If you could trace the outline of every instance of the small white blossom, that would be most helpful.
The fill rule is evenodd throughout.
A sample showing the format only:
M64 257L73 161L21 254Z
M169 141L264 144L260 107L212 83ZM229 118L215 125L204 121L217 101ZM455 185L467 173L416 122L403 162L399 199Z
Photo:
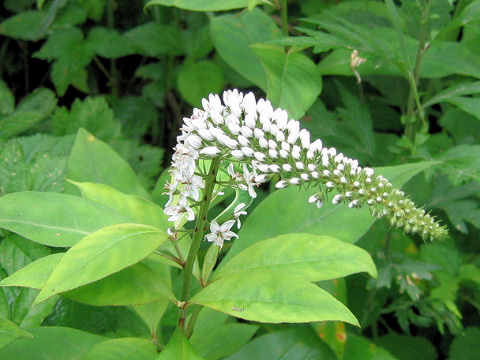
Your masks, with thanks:
M241 203L234 208L234 211L233 216L237 223L237 228L240 229L241 225L241 223L240 216L244 215L248 214L247 213L244 209L246 205L245 203Z
M220 226L214 219L210 224L210 233L205 236L205 239L209 242L213 242L216 246L223 247L224 241L227 240L227 241L234 237L238 238L238 235L231 231L230 232L231 227L235 224L235 220L230 220L226 222Z

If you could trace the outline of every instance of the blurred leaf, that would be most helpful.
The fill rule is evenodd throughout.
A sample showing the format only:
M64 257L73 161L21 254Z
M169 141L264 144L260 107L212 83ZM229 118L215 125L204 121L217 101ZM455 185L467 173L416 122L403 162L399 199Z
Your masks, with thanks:
M45 12L41 11L24 11L7 19L0 23L0 35L16 38L23 40L38 40L41 35L41 32L44 25L45 17Z
M0 118L4 116L6 116L10 114L14 111L15 105L15 100L12 93L5 82L2 80L0 80Z
M78 131L74 145L68 161L67 172L67 177L72 180L80 182L87 182L102 183L113 187L120 191L130 194L142 196L148 199L149 195L139 183L131 167L109 146L96 138L81 127Z
M392 332L384 336L374 339L375 343L381 346L393 355L399 360L436 360L438 355L434 346L425 338L421 336L411 337L413 336L399 335Z
M235 354L227 358L227 360L244 360L257 359L260 353L263 360L279 360L283 359L296 360L333 360L337 358L331 351L308 327L292 327L260 336L245 345Z
M128 44L135 50L135 52L146 56L157 57L164 54L173 55L181 55L184 51L181 42L178 41L181 36L177 28L172 26L162 24L155 22L148 22L148 23L138 26L130 30L123 35Z
M103 27L96 27L89 31L87 41L87 45L91 47L94 53L102 57L110 59L117 58L133 54L134 52L130 45L122 36L117 30Z
M393 356L387 351L381 347L376 345L371 342L366 338L353 334L349 332L348 334L346 347L344 356L343 360L363 360L367 359L372 360L397 360L397 358Z
M210 28L208 24L198 29L187 29L182 33L183 37L183 44L187 57L193 59L199 59L204 57L208 55L213 49L213 45L210 34Z
M315 63L303 54L291 51L286 52L280 47L269 45L256 45L251 47L254 52L260 59L265 69L267 77L267 96L272 103L277 106L287 110L292 118L300 118L304 115L306 110L311 106L321 92L322 84L322 80Z
M18 339L23 338L32 338L33 335L21 329L16 325L8 320L0 316L0 349L4 348L4 347Z
M480 182L480 146L478 145L473 146L461 145L453 148L440 155L436 156L436 160L440 161L439 170L447 175L453 186L456 186L468 181L472 181Z
M138 338L120 338L108 340L97 344L81 359L83 360L154 360L157 356L156 348L151 340Z
M53 359L58 360L80 360L92 347L101 342L106 340L107 338L74 329L62 327L48 326L50 327L39 327L30 331L33 336L33 339L20 339L0 350L0 358L3 360L49 360Z
M180 93L184 99L192 105L197 107L201 107L201 102L202 98L207 98L210 93L220 93L223 87L224 81L221 69L212 61L205 60L193 63L184 63L178 74L177 81L177 86Z
M129 138L135 138L139 139L148 133L149 128L158 120L159 116L155 107L152 103L143 97L137 96L127 96L114 101L113 106L115 117L121 124L122 128L122 133Z
M212 39L215 47L218 53L230 66L244 77L258 86L263 90L267 90L267 77L260 61L250 46L256 43L263 43L281 36L280 31L272 18L258 8L256 8L251 11L233 15L229 14L215 17L210 20L210 26Z
M466 328L464 332L455 338L450 348L448 360L471 360L480 359L480 345L478 341L480 334L480 327L471 326L473 327Z
M154 5L173 6L177 7L181 9L189 10L194 11L221 11L248 7L248 0L149 0L146 6L147 7Z

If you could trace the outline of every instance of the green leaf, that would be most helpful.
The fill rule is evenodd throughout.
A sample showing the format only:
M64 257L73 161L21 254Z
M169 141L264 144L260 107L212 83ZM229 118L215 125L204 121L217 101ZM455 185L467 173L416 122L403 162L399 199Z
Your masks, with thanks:
M94 53L104 58L113 59L133 54L134 52L129 43L125 41L124 37L116 30L103 27L96 27L89 31L87 40L88 46L90 46Z
M111 186L124 193L142 196L148 199L148 194L138 181L135 174L130 166L109 146L105 143L97 139L84 129L79 129L77 135L73 148L68 161L67 176L70 179L79 182L87 182L102 183Z
M0 286L12 286L27 287L37 289L42 289L54 268L57 266L64 254L65 253L58 253L50 255L41 258L25 266L1 281L0 282Z
M358 336L348 332L346 348L345 349L344 360L362 360L366 359L373 360L397 360L397 358L393 356L387 351L380 346L376 346L367 339L363 337Z
M385 336L380 337L375 340L375 343L381 346L388 351L399 360L434 360L438 359L438 355L434 346L425 338L421 336L414 336L399 335L394 333L390 333Z
M437 169L446 174L453 185L456 186L468 181L474 180L472 181L480 182L480 145L461 145L450 149L444 153L437 156L436 158L440 163Z
M200 107L202 98L207 98L210 93L218 93L222 90L224 82L222 71L214 62L208 60L204 60L193 63L184 63L178 74L177 81L177 86L183 98L193 106Z
M308 204L308 198L318 189L311 189L300 192L298 188L290 187L275 192L267 197L252 213L246 220L239 233L240 240L235 242L222 263L226 262L232 257L256 242L289 233L302 233L319 234L333 237L345 242L354 243L363 235L377 219L371 217L368 209L353 210L345 206L334 205L326 201L321 209ZM384 175L396 187L400 187L414 175L432 166L435 162L420 162L405 165L377 168L375 173Z
M252 324L232 323L227 323L215 328L203 337L197 337L193 336L189 339L192 346L197 352L201 356L208 360L216 360L232 354L241 348L241 346L250 340L258 329L260 327Z
M333 320L344 321L358 326L358 321L346 307L325 291L299 276L285 273L259 269L251 270L241 273L232 273L213 282L204 288L191 299L190 303L206 306L233 316L247 320L271 323L292 322L308 322Z
M0 80L0 117L9 115L9 114L13 112L15 107L15 100L12 93L5 82L2 80Z
M166 54L169 55L179 55L183 54L184 50L181 42L177 40L181 37L178 28L156 22L149 22L142 25L135 27L124 34L125 39L129 47L131 47L135 52L145 56L156 57Z
M282 47L271 45L256 45L251 47L259 58L263 65L267 76L267 97L277 106L287 110L290 116L294 118L301 118L317 98L321 91L322 87L322 80L319 72L314 62L302 53L295 52L292 50L285 52Z
M145 260L100 280L67 292L63 293L64 296L85 304L97 306L101 306L114 305L114 306L141 305L151 303L155 301L167 299L175 304L176 299L171 289L170 276L165 265Z
M18 339L23 338L32 338L33 335L21 329L15 324L8 320L0 316L0 349L4 348L4 347Z
M145 98L140 96L128 96L117 99L112 103L116 121L117 119L121 124L122 132L126 137L140 139L149 132L149 128L155 126L155 124L158 120L159 115L155 107L152 102Z
M455 338L450 348L448 360L472 360L478 358L480 351L480 345L478 339L480 336L480 328L475 326L467 327L464 332Z
M6 117L0 119L0 138L7 138L21 133L31 128L50 114L55 108L57 100L54 94L51 90L42 88L33 92L20 102L16 110Z
M163 266L148 262L142 262L134 265L100 280L67 292L62 295L83 303L97 306L114 305L128 305L147 304L154 301L167 299L174 300L175 298L171 291L169 274L165 272ZM11 286L30 287L36 289L43 288L54 269L63 257L65 253L58 253L41 258L23 268L0 282L0 286Z
M284 359L293 360L335 360L336 358L329 348L325 345L311 329L303 327L292 327L260 336L248 343L233 355L225 359L228 360L246 360L257 359L260 353L263 360L280 360Z
M171 337L168 343L159 355L156 360L203 360L193 349L189 343L182 330L177 328Z
M375 266L369 254L364 250L358 247L330 237L310 234L287 234L255 243L234 257L214 275L213 279L228 276L233 273L261 269L298 275L308 281L315 282L339 278L355 273L366 271L375 278L377 274Z
M244 77L258 86L263 90L267 90L267 77L260 61L250 46L256 43L261 43L281 37L281 33L277 26L271 17L256 7L251 11L233 15L229 14L215 17L211 19L210 26L212 39L215 47L218 53L230 66Z
M151 253L167 239L166 234L155 228L149 226L137 224L122 224L103 228L85 237L66 252L51 274L34 303L39 303L54 295L94 282L123 269L140 261Z
M140 305L134 305L133 308L136 312L147 325L149 329L152 336L156 336L156 331L161 319L165 312L169 304L169 301L165 299L160 300Z
M66 247L71 246L90 233L103 227L110 225L128 222L128 219L108 208L94 202L77 197L63 194L34 192L19 192L0 196L0 227L17 233L33 241L46 245L60 247Z
M138 338L118 338L116 339L108 340L95 345L81 360L154 360L157 356L156 348L151 340Z
M121 126L114 118L114 113L107 102L103 97L88 97L83 100L76 99L73 104L69 113L66 108L62 107L57 109L52 118L53 126L53 130L55 134L60 135L75 133L81 128L83 128L90 132L95 136L105 141L119 136L121 131Z
M139 196L125 194L107 185L87 182L79 182L69 181L80 189L84 198L94 201L110 208L129 219L133 222L153 226L165 231L170 226L162 208L154 203Z
M89 352L92 347L101 342L106 340L107 338L78 330L70 328L50 326L48 327L39 327L30 331L34 339L21 339L0 350L0 358L3 360L49 360L53 359L58 360L80 360Z
M24 11L7 19L0 23L0 35L16 38L23 40L38 40L41 35L41 32L44 25L45 17L45 13L40 11Z
M151 0L147 3L146 8L153 5L172 6L182 9L194 11L222 11L235 9L244 8L248 6L248 0Z

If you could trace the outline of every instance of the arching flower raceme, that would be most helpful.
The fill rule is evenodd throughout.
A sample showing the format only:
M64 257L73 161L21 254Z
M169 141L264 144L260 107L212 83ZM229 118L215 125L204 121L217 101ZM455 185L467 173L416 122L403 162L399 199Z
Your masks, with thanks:
M290 119L287 112L281 108L274 109L268 100L260 99L257 102L252 92L244 95L236 89L223 92L223 103L218 95L212 95L202 101L203 110L195 109L191 118L185 118L172 161L173 180L168 184L167 192L171 198L179 196L190 201L198 199L198 192L204 184L195 177L195 168L198 160L219 157L228 169L227 173L231 176L231 184L224 185L235 187L247 191L252 198L256 197L255 187L270 180L273 174L279 175L281 180L276 183L277 188L306 185L317 188L318 192L310 197L308 201L321 207L330 192L336 193L331 200L333 204L346 204L351 208L358 208L368 206L372 216L387 218L392 226L401 227L408 233L418 233L425 239L438 239L447 236L447 230L422 209L417 208L414 203L382 176L375 176L373 169L359 166L358 161L345 156L334 148L324 147L320 139L312 141L309 131L301 129L298 121ZM180 212L192 220L192 217L182 200L175 205L173 200L168 202L165 212L175 219ZM210 235L206 235L209 240L219 236L216 226ZM223 241L218 240L213 242L220 247ZM238 172L234 171L233 163L237 164L236 169L243 169ZM229 240L234 235L221 238ZM232 216L232 220L238 220L238 216Z

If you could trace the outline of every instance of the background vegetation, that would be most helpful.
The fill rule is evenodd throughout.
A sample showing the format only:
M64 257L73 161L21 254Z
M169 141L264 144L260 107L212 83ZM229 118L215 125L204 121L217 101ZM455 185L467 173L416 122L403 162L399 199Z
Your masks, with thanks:
M429 243L389 228L379 220L356 242L373 256L379 272L378 280L362 274L322 285L350 307L362 325L361 330L339 323L313 323L312 327L255 325L229 322L212 311L203 313L198 324L201 333L210 335L210 342L191 340L193 348L206 359L252 359L252 353L270 354L265 359L325 358L362 359L479 359L480 247L480 0L408 0L400 1L268 0L154 0L149 3L138 0L4 0L0 9L0 195L26 190L49 192L72 192L64 178L105 183L127 193L149 193L158 204L164 204L163 187L167 174L161 175L169 160L181 120L209 94L233 87L267 97L276 105L284 108L317 138L371 167L423 162L422 169L403 188L415 201L440 217L449 226L450 238L440 243ZM27 330L43 325L64 326L112 338L129 336L157 338L159 345L167 343L177 321L175 307L165 309L161 323L146 324L137 308L127 307L96 307L61 297L32 307L37 290L5 287L0 290L0 316ZM56 251L4 230L0 234L0 276L4 278L37 259ZM259 205L247 221L269 218L258 231L268 232L296 208L295 192L288 199L268 196L274 190L264 186L252 206ZM115 150L137 175L133 191L130 171L118 174L112 149L72 149L77 131L82 127ZM302 208L299 217L307 218L312 210ZM25 359L34 352L24 345ZM36 336L41 347L41 331Z

